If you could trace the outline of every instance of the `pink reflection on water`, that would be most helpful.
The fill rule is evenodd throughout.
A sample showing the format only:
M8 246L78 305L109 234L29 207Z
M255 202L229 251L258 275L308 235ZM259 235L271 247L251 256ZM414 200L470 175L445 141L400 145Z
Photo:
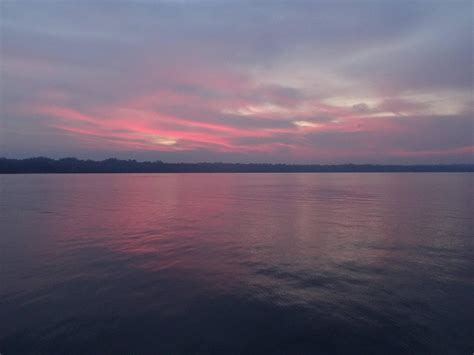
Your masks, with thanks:
M50 207L55 217L51 226L57 247L66 255L81 255L92 249L97 250L95 263L103 260L124 263L130 267L156 273L170 272L178 278L188 278L223 292L237 292L244 290L260 290L252 297L275 297L282 302L307 302L326 299L330 290L316 285L335 283L333 287L347 287L357 280L361 284L354 287L362 293L369 284L380 282L385 278L377 272L389 265L393 272L406 266L395 262L407 257L419 243L436 243L436 230L448 230L446 220L436 219L444 194L436 194L436 188L431 189L430 206L420 205L428 192L419 190L423 187L423 175L371 174L164 174L122 175L105 175L70 176L58 178L58 186L50 198ZM438 231L440 245L446 241Z

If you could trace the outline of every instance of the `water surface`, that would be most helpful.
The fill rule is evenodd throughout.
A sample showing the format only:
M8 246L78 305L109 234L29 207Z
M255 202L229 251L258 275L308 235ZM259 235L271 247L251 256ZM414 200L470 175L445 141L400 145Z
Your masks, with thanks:
M114 174L92 175L0 175L0 350L1 354L95 354L190 353L349 354L392 353L471 354L474 350L474 317L473 174L386 174Z

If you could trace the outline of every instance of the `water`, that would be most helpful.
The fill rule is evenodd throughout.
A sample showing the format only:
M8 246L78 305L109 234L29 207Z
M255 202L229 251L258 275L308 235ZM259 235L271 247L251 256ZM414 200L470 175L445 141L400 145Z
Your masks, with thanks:
M349 354L392 353L471 354L474 350L474 323L473 174L412 174L202 174L28 175L0 176L1 195L0 216L0 350L2 354L114 354L245 353L291 354L322 353Z

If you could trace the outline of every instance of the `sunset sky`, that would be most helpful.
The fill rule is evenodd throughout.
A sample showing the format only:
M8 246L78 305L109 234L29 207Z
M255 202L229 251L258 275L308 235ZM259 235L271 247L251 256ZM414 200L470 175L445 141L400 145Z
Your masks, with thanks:
M47 156L101 159L111 157L143 160L314 163L458 163L474 161L473 114L473 1L467 1L216 1L129 1L116 2L96 1L1 1L0 156L15 157Z

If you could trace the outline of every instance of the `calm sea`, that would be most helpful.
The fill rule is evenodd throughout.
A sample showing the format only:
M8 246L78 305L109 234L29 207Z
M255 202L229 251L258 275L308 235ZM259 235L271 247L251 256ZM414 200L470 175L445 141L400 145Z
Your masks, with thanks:
M4 355L25 354L343 354L472 354L474 350L474 269L473 174L430 173L372 174L123 174L83 175L0 175L0 353Z

